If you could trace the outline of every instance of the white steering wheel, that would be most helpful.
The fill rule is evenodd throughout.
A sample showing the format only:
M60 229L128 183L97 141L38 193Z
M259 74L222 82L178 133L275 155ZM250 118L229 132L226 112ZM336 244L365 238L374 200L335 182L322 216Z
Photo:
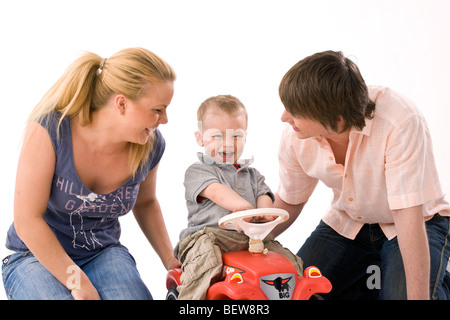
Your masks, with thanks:
M244 232L250 239L263 240L273 229L277 225L288 220L289 216L288 212L282 209L274 208L261 208L259 209L254 209L236 212L222 217L219 221L219 226L224 229L235 230L239 232ZM258 216L277 216L276 220L260 223L247 222L243 220L247 218L257 217Z

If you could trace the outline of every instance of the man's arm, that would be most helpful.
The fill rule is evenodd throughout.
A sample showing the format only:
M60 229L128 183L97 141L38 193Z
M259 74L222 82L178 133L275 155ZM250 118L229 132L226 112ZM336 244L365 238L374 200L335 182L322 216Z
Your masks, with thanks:
M407 291L407 297L411 300L429 300L430 266L430 257L429 248L425 224L422 212L422 205L398 210L393 210L392 212L397 233L397 237L405 271Z
M289 220L275 227L273 231L272 232L275 237L279 235L292 225L292 224L297 218L300 214L306 202L300 204L294 205L289 204L283 201L277 193L275 195L275 200L274 207L286 210L289 214Z

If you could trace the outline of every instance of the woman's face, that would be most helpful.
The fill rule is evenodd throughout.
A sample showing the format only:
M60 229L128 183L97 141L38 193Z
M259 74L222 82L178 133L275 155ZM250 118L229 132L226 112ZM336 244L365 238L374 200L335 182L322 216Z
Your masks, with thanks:
M168 121L166 110L171 102L174 92L174 87L173 82L170 81L166 82L160 82L150 83L145 86L145 93L142 97L135 101L127 100L127 106L125 114L126 118L125 127L126 125L125 135L130 142L137 143L142 145L146 143L153 130L157 128L161 124L166 124Z

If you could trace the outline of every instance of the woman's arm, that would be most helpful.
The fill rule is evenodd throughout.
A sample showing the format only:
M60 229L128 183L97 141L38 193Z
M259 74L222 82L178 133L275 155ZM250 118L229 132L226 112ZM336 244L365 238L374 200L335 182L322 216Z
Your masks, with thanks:
M97 292L85 274L81 271L67 254L48 225L43 218L48 204L55 165L55 153L48 133L40 124L34 123L29 126L26 133L19 159L16 180L14 203L14 223L17 234L41 264L72 292L75 299L100 299ZM73 282L73 276L74 268L79 271L80 278Z
M156 194L156 190L157 170L159 165L158 165L150 171L145 179L141 184L139 193L133 211L135 217L142 231L160 258L167 270L177 267L181 267L179 263L173 255L173 249L166 227L160 206Z

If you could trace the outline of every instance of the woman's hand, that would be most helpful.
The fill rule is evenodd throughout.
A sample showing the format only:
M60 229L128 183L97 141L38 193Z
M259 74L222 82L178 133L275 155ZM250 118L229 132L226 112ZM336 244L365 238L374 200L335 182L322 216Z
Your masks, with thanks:
M80 288L79 290L78 288L71 290L71 294L75 301L76 300L101 300L101 299L96 289L92 286L93 290L83 290Z
M72 297L76 300L101 300L97 290L85 274L81 271L78 284L66 282L66 286L71 292Z
M165 263L165 265L166 269L168 270L177 268L181 268L181 265L179 261L173 256Z

